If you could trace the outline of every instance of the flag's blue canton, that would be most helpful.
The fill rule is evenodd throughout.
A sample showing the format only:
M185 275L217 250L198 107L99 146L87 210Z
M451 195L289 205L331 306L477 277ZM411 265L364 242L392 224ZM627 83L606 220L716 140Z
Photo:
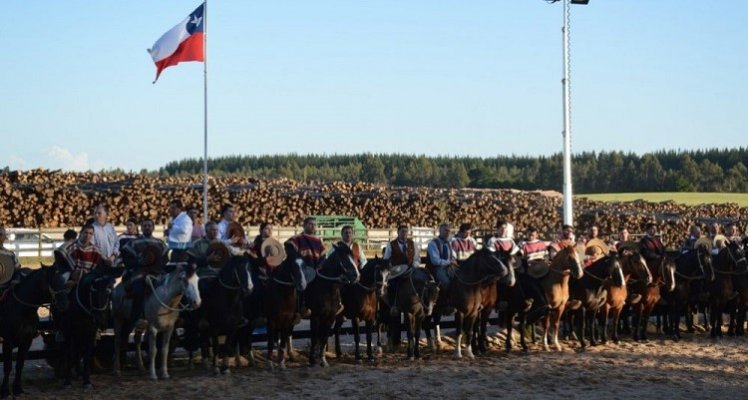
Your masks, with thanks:
M189 15L189 19L186 25L187 32L191 35L197 32L203 32L204 26L203 21L204 23L203 13L204 15L204 4L202 4L194 11Z

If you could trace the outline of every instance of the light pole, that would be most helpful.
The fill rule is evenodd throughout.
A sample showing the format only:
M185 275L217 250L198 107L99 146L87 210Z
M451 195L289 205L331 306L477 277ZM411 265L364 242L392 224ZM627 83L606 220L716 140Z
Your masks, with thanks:
M567 225L573 225L574 220L573 215L573 198L571 164L571 133L570 110L570 73L569 68L570 64L569 57L569 26L570 4L588 4L589 0L563 0L563 8L562 6L563 20L562 34L563 40L563 77L562 81L563 95L563 140L564 144L563 159L563 173L564 177L563 188L563 223ZM561 0L547 0L551 3L555 3Z

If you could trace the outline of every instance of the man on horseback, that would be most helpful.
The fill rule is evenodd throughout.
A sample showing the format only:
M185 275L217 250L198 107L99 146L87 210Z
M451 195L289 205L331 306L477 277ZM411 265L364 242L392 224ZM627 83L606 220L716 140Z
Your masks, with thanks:
M218 236L220 240L227 241L231 238L228 237L228 228L230 224L236 220L236 216L233 204L227 204L222 205L221 214L221 219L217 226L218 232Z
M306 217L303 221L303 232L288 239L286 243L288 243L294 247L305 265L314 268L316 271L320 266L324 258L325 250L325 246L321 239L316 236L316 219L313 217ZM299 301L298 310L301 318L308 318L311 314L311 310L305 307L304 302L304 296L298 296Z
M442 291L447 291L454 271L458 264L455 255L449 243L450 225L447 223L442 223L439 227L439 235L429 242L427 250L429 264L433 269L434 274L439 284Z
M396 239L388 243L385 249L383 259L389 260L393 270L400 269L404 271L410 268L418 268L420 265L420 255L412 239L407 238L409 227L406 225L400 225L397 231L397 235ZM387 300L390 306L390 316L399 316L400 313L396 303L397 285L399 281L393 274L393 278L391 278L388 284ZM396 275L403 275L401 273ZM401 267L406 266L406 268Z
M575 243L574 227L568 224L564 224L558 238L549 246L549 255L552 260L557 252L570 245L576 244Z
M4 244L7 239L7 234L4 226L0 225L0 289L8 283L8 286L12 288L14 286L19 282L20 276L18 272L21 267L21 265L15 253L11 250L5 248Z
M684 243L681 249L681 254L685 254L689 252L694 248L697 241L701 238L702 234L700 225L695 224L690 227L690 235L688 239Z
M145 284L143 280L146 275L159 275L163 273L163 267L168 263L168 247L164 241L153 237L154 225L153 220L146 219L141 222L141 235L136 239L129 242L121 251L122 259L125 266L125 271L122 277L122 283L128 296L132 298L133 302L132 311L134 320L142 318L145 293Z
M91 271L100 263L108 264L111 262L93 242L95 229L93 225L85 225L82 229L78 240L69 249L69 255L73 264L73 271L67 283L68 288L75 286L82 276Z
M490 238L486 246L489 248L494 248L505 252L510 255L514 255L520 252L520 249L514 241L513 226L501 218L497 223L496 227L496 231L493 237Z
M666 253L665 247L657 233L657 224L650 222L645 225L646 232L640 243L641 254L644 258L648 265L659 266L662 261L665 257Z
M212 263L216 261L217 256L214 254L209 254L208 252L211 244L219 241L218 236L218 230L217 223L213 221L210 221L205 224L205 237L202 238L193 242L192 246L187 252L191 263L195 265L198 270L200 269L209 267Z
M470 257L477 249L477 242L471 235L472 226L468 223L464 223L460 225L458 233L453 238L450 243L453 252L457 261L463 261Z
M351 253L355 264L358 269L360 269L365 266L367 261L366 257L364 253L361 249L358 243L354 241L354 232L353 227L349 225L344 225L341 230L341 240L336 246L346 246L351 249ZM328 254L328 258L334 253L335 249L334 247Z

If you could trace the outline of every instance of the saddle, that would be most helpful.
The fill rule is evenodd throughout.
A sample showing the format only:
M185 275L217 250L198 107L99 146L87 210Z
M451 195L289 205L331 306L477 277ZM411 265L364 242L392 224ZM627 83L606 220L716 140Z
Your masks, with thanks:
M15 264L12 255L4 253L0 253L0 287L2 287L10 282L15 272Z
M548 262L544 260L537 260L528 262L527 268L525 273L532 278L537 279L541 279L545 277L550 271L550 266Z
M400 265L396 265L391 267L390 269L390 273L388 277L388 281L399 277L407 273L413 269L408 265L406 264L402 264Z
M316 269L312 267L305 265L304 265L302 269L302 273L304 274L307 284L311 283L316 277L317 275Z

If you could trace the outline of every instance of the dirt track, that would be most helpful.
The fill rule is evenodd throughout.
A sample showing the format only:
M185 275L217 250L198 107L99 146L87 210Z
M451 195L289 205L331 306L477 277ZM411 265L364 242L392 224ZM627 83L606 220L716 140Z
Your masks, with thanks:
M264 361L259 360L258 367L235 369L231 375L214 376L198 367L190 372L184 362L177 361L171 371L173 378L168 381L153 382L133 371L126 371L124 378L116 379L108 374L94 376L95 390L84 393L76 381L73 389L62 390L60 381L53 381L51 369L41 366L29 368L26 381L27 398L56 399L198 399L213 398L234 399L257 398L406 398L424 399L445 398L486 398L493 397L546 399L585 398L697 398L701 399L744 398L748 384L745 380L748 369L748 354L745 350L748 338L728 338L715 342L700 335L677 344L659 339L642 344L624 341L619 345L609 344L592 348L578 354L567 342L563 353L545 353L535 344L528 355L517 351L508 355L496 348L487 355L473 361L452 359L452 345L435 357L427 350L423 360L412 362L404 360L403 354L385 354L374 364L354 365L352 355L344 355L342 360L329 359L331 368L307 367L303 356L285 371L269 372Z

